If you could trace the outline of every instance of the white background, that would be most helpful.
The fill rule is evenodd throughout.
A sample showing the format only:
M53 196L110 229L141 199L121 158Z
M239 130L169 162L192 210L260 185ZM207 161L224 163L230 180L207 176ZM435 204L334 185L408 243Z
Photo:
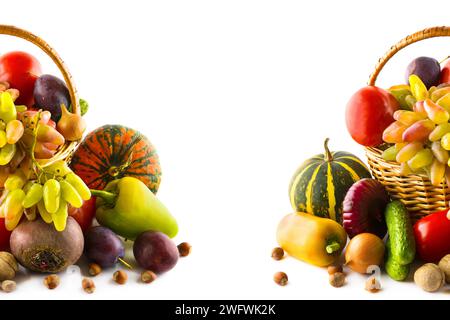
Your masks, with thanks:
M350 95L364 85L378 58L392 45L406 35L426 27L450 24L448 1L344 1L206 1L29 1L13 0L2 13L1 22L29 29L49 42L63 57L72 72L81 96L90 102L91 109L86 117L90 130L107 123L119 123L143 131L157 147L161 159L163 175L159 196L177 218L181 227L176 242L189 241L193 246L193 255L180 261L176 268L150 285L138 284L138 273L130 273L129 283L121 288L110 281L112 270L95 279L98 288L94 295L87 295L80 289L80 275L64 275L61 286L52 292L43 287L41 275L21 276L15 294L0 294L1 298L162 299L314 299L354 298L358 299L403 298L448 299L450 290L428 295L411 283L399 283L382 278L383 291L372 295L364 290L365 277L351 273L345 287L336 289L329 286L326 271L289 258L279 262L272 261L270 253L275 244L275 232L278 221L291 210L287 190L291 175L304 159L321 152L324 138L329 136L332 150L347 150L364 158L362 148L352 141L345 128L344 109ZM414 45L395 57L380 78L380 86L402 83L405 65L417 55L433 56L440 60L450 54L450 39L437 39ZM21 48L32 53L41 60L45 72L58 73L50 60L30 44L3 35L0 41L0 52ZM272 275L279 270L287 271L290 279L288 287L279 287L272 282Z

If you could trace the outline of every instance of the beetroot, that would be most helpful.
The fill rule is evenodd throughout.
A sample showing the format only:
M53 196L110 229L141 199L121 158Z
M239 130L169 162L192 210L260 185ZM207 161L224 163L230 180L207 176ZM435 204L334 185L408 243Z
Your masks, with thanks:
M382 238L386 235L387 229L384 216L384 211L390 199L388 194L383 185L375 179L362 179L353 184L345 196L343 204L343 225L350 239L360 233L372 233Z
M83 251L84 243L83 233L79 225L72 217L68 217L66 227L64 231L60 232L56 230L53 224L48 224L40 219L33 221L25 221L15 228L11 235L10 242L11 252L22 265L31 270L39 272L56 273L65 269L76 262L80 257Z

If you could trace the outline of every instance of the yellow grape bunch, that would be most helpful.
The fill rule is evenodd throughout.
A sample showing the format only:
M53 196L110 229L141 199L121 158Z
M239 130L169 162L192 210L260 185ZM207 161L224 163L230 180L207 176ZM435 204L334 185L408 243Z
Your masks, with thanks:
M61 160L44 169L36 180L28 181L24 175L20 173L11 174L5 182L5 189L0 207L0 217L5 217L5 226L7 230L12 230L18 225L24 213L27 219L32 220L36 219L38 212L43 220L47 223L53 223L56 230L61 231L65 230L68 213L68 204L76 208L80 208L85 200L89 200L91 196L91 192L82 179L72 172L65 162Z
M12 97L10 93L6 91L0 93L0 166L7 165L13 158L16 153L17 149L16 143L21 139L24 133L24 127L21 121L17 120L17 110Z
M383 152L382 157L388 161L394 161L400 164L400 174L405 175L413 173L423 173L427 174L432 184L438 186L445 179L450 183L450 163L449 159L450 143L450 85L433 86L428 91L425 85L417 75L411 75L409 79L410 85L399 85L391 87L389 91L398 101L402 109L395 112L394 117L395 121L383 131L383 141L392 145Z

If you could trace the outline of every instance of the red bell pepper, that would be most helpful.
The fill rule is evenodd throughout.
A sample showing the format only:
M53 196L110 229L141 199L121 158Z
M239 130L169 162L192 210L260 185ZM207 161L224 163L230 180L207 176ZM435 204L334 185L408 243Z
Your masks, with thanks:
M414 226L414 231L416 243L416 247L419 258L426 262L438 262L441 258L450 253L450 221L447 217L448 209L430 214L416 222Z

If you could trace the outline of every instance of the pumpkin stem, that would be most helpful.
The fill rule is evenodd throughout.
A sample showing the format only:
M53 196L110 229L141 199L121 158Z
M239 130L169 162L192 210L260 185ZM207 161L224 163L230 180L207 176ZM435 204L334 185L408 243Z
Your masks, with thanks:
M341 246L337 241L333 241L333 242L326 246L326 251L328 254L332 254L337 251L341 248Z
M98 190L90 189L92 195L98 197L102 198L107 204L113 205L115 204L117 195L113 193L102 190Z
M324 142L325 155L325 159L327 162L331 162L333 160L333 156L329 149L328 145L329 139L330 138L326 138Z

